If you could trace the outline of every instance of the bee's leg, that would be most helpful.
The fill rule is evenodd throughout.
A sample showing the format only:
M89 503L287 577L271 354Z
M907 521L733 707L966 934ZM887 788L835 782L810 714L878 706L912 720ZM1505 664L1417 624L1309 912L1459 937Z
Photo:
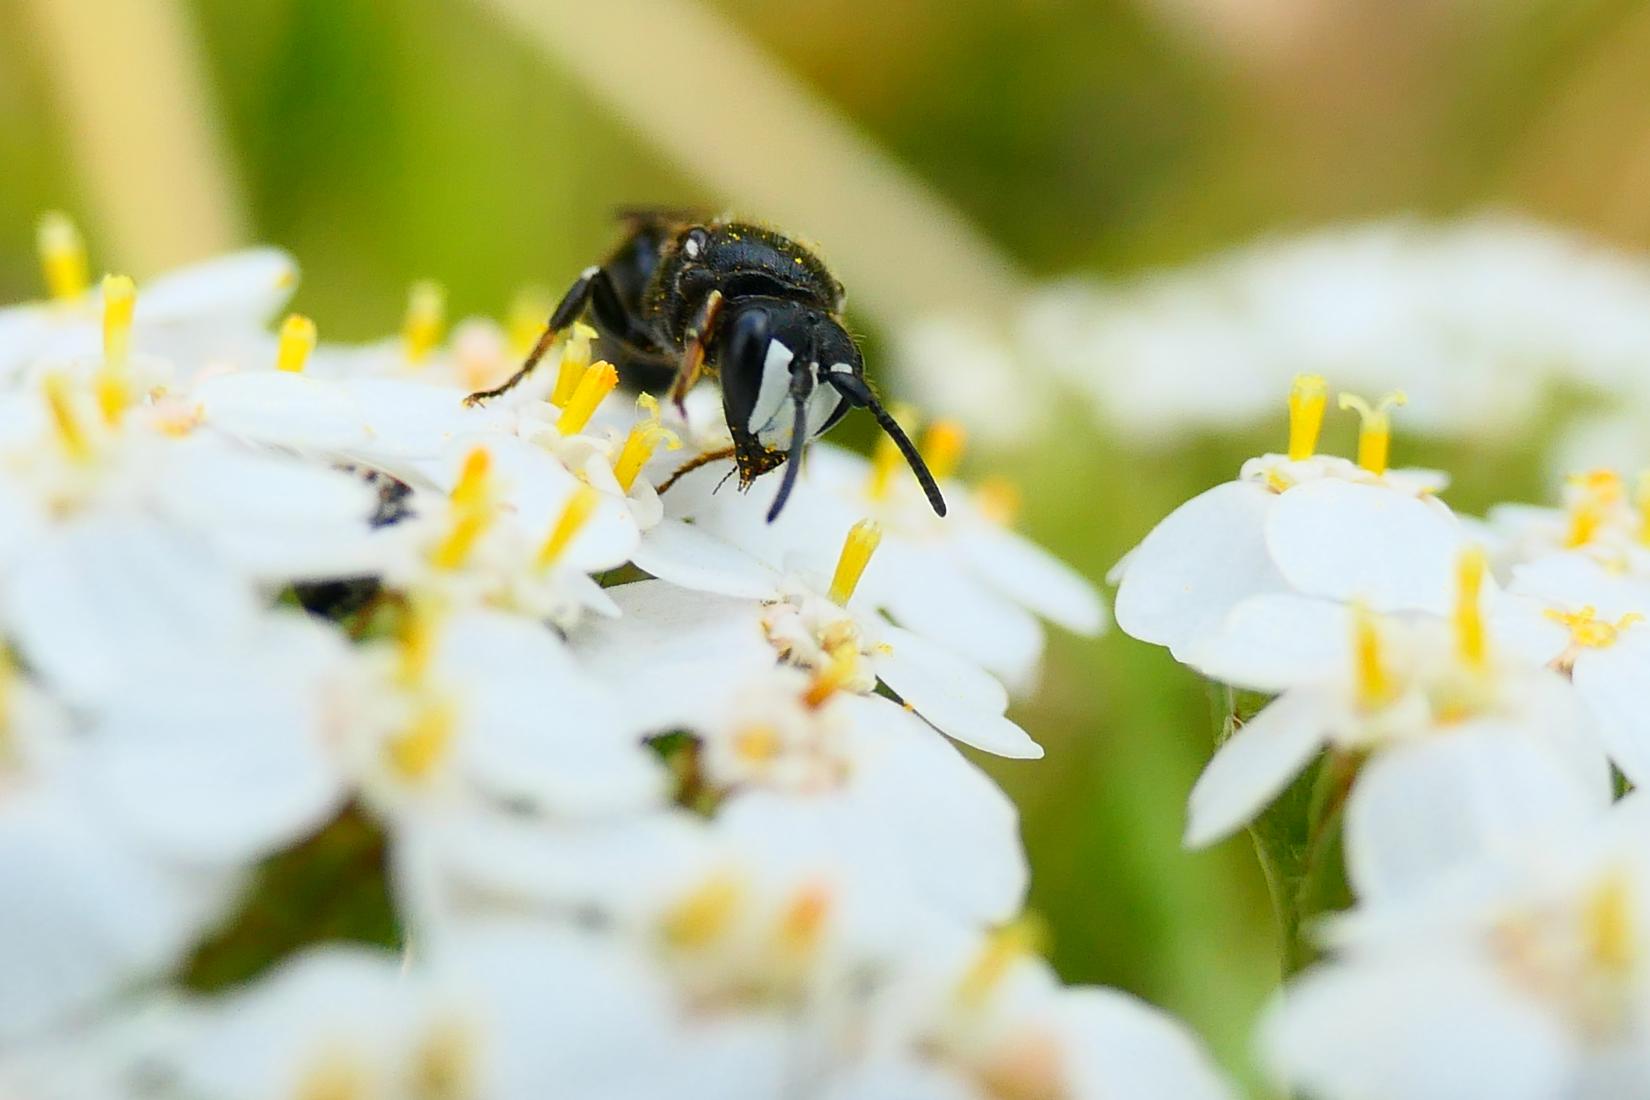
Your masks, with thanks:
M721 291L711 290L684 333L682 356L669 392L669 398L680 410L684 409L686 394L698 380L702 370L705 356L705 342L713 329L723 303Z
M618 300L605 270L599 266L593 266L584 270L557 305L541 334L519 369L508 379L497 387L470 394L464 401L472 406L506 393L527 377L537 365L559 334L569 328L587 309L595 297Z
M842 371L823 372L822 377L838 391L850 404L868 409L886 434L892 439L912 470L935 513L942 517L946 515L946 506L940 490L920 453L894 418L877 399L864 380L854 374Z

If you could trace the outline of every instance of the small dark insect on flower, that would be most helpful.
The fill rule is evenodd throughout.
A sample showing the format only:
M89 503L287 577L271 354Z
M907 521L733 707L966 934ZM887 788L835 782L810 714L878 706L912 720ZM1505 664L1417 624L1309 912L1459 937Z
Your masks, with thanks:
M850 407L867 407L907 459L937 515L947 511L939 488L913 444L867 384L860 350L841 323L844 290L816 255L783 235L757 225L721 219L697 219L680 211L638 210L621 214L628 233L605 263L585 269L563 297L522 367L503 386L470 395L473 404L505 393L529 374L558 336L586 314L605 341L630 365L673 370L668 396L679 406L702 373L719 377L733 448L696 459L692 465L732 456L744 489L759 476L784 465L782 482L767 517L777 518L793 488L805 442L831 428Z

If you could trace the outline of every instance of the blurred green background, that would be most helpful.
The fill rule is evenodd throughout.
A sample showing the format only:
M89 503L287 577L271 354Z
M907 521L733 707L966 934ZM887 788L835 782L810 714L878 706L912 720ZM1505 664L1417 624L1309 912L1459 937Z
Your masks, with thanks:
M1632 245L1650 236L1650 4L1608 0L828 0L718 0L705 6L729 50L756 47L812 99L842 115L932 203L959 212L1008 272L1118 276L1268 233L1402 210L1444 214L1503 204ZM677 48L642 0L608 0L588 33L577 5L545 1L558 27L554 50L499 14L531 0L0 0L0 298L36 296L33 226L43 208L70 209L88 232L95 266L149 270L243 238L278 242L305 268L299 303L331 338L363 338L395 327L410 280L436 275L450 287L453 313L497 312L524 283L557 287L610 244L612 207L637 202L700 203L765 216L717 170L737 150L766 149L774 135L722 117L744 107L714 89L721 48ZM1268 903L1245 840L1194 856L1178 849L1185 793L1207 754L1210 720L1202 688L1162 653L1114 634L1092 643L1054 638L1044 689L1018 715L1049 750L1044 762L993 766L1021 806L1035 874L1032 905L1049 920L1054 961L1067 979L1119 984L1183 1015L1241 1068L1253 1014L1276 980L1276 955ZM1009 473L1026 494L1025 528L1096 579L1172 505L1229 473L1263 438L1167 440L1148 454L1126 452L1087 421L1067 420L1020 448L974 457L974 470ZM1420 451L1399 430L1397 461L1439 461L1456 470L1459 507L1539 492L1532 453ZM663 100L689 103L706 125L692 152L661 150L645 112L592 88L591 64ZM837 232L825 252L908 288L926 285L937 258ZM840 195L801 185L785 227L809 236Z

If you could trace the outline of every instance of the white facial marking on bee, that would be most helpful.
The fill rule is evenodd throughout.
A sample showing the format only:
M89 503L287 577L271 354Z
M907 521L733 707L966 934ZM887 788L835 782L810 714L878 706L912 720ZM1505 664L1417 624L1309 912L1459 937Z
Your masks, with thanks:
M691 236L686 239L684 246L684 251L689 258L698 258L700 254L701 250L698 240Z
M790 381L790 365L794 357L794 352L777 339L772 339L768 346L758 393L747 429L766 445L772 446L768 436L787 405Z

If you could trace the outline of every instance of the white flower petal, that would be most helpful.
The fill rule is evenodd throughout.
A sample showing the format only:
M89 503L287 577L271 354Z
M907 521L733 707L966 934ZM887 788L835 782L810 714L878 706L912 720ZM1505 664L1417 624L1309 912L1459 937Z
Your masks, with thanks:
M1008 700L1002 685L982 670L950 652L907 631L889 627L883 637L891 649L874 657L877 675L909 705L942 732L976 748L1009 758L1038 759L1044 752L1020 727L1002 716Z
M1054 1011L1068 1059L1067 1086L1072 1096L1105 1097L1109 1100L1226 1100L1235 1095L1193 1035L1182 1024L1140 1000L1120 991L1080 986L1057 995Z
M1628 640L1636 633L1641 635L1650 628L1637 626L1629 628L1629 635L1610 647L1580 652L1575 661L1572 676L1574 687L1597 721L1599 735L1613 761L1636 787L1650 783L1650 700L1645 689L1650 683L1650 646L1643 638Z
M1217 628L1184 646L1181 656L1185 663L1217 681L1256 691L1277 692L1293 686L1345 677L1351 669L1352 614L1345 604L1288 593L1269 593L1245 599L1234 606Z
M340 452L367 444L373 438L364 410L348 392L336 383L302 374L277 371L247 371L213 376L203 379L193 391L205 423L231 436L251 442L317 452Z
M1235 604L1250 596L1287 588L1266 547L1263 534L1267 514L1281 498L1256 483L1230 482L1214 487L1180 506L1154 528L1128 556L1113 610L1119 628L1133 637L1175 649L1188 645L1215 628Z
M762 599L773 598L777 593L777 576L773 570L733 545L692 525L667 517L645 534L632 557L638 567L659 578L680 586L723 595Z
M1185 845L1198 848L1220 841L1253 818L1282 791L1321 748L1333 715L1322 692L1299 690L1284 693L1253 717L1220 746L1190 792Z
M1003 594L1046 619L1079 634L1091 636L1099 633L1104 626L1105 612L1097 590L1090 581L1034 543L1012 531L984 521L974 525L956 543L973 569Z

